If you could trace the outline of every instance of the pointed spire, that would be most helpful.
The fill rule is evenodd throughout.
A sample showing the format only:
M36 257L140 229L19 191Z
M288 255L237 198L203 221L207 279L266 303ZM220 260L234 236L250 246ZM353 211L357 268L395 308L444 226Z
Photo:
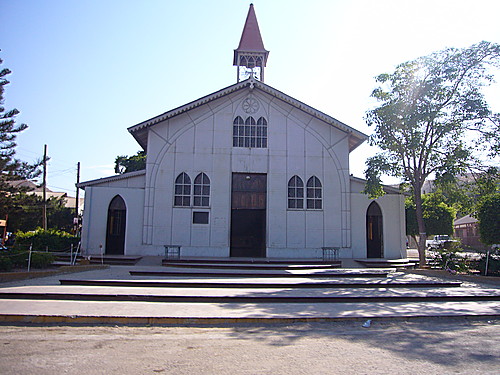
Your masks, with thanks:
M250 4L250 6L245 23L238 48L234 50L234 54L233 65L238 67L238 82L240 79L240 67L253 70L255 69L259 71L257 74L259 79L263 82L263 70L266 65L269 52L264 47L253 4Z
M261 35L253 4L250 4L249 10L243 30L239 45L237 50L244 51L252 51L267 52L264 47Z

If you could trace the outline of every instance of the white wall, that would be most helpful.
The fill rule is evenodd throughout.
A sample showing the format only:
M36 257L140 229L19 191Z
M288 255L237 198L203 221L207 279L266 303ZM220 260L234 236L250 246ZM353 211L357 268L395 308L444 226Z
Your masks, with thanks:
M142 245L142 228L143 218L144 192L144 188L132 188L101 186L89 186L85 188L85 208L83 220L82 239L82 250L85 255L96 255L100 254L100 246L101 244L105 253L106 237L107 217L109 205L111 201L116 195L120 195L125 202L127 209L126 221L125 248L125 255L133 255L144 254L144 249Z
M233 172L267 173L267 234L268 256L320 257L322 246L350 246L350 238L343 238L342 232L350 233L349 207L348 142L345 133L287 104L277 100L262 92L245 90L228 96L155 125L150 132L148 142L148 176L146 182L146 193L145 242L154 246L166 244L179 244L183 246L183 254L205 256L228 256L230 239L231 177ZM193 181L198 173L205 172L211 180L211 192L210 217L208 225L192 224L192 213L196 208L173 208L173 190L175 177L185 171ZM250 115L243 111L241 104L249 95L259 101L259 110L251 115L257 120L262 115L268 120L268 148L232 148L232 120L239 115L244 119ZM294 175L301 177L304 183L313 175L319 178L323 186L323 210L287 210L287 181Z
M353 180L351 198L352 231L352 258L367 258L366 241L366 214L369 205L374 201L379 205L383 216L383 244L384 258L391 259L402 258L406 257L405 221L404 212L404 196L400 194L387 194L375 200L369 199L367 195L361 193L364 187L362 183Z

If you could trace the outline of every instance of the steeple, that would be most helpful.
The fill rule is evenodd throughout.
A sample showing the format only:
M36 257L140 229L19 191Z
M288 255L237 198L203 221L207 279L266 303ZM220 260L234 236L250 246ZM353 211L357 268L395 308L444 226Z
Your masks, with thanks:
M251 73L259 81L264 81L264 68L266 64L269 52L264 47L257 20L253 4L250 4L250 6L238 48L234 50L233 66L237 66L237 81L248 78Z

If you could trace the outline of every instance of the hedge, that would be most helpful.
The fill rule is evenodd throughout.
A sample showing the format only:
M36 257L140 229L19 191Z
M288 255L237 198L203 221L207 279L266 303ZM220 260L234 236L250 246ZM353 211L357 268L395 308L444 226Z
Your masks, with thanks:
M72 234L54 229L44 230L39 228L34 231L26 232L16 232L15 249L21 249L25 250L29 248L30 245L33 245L32 250L35 251L46 251L46 250L58 252L59 251L69 251L72 244L75 248L81 239L72 235Z

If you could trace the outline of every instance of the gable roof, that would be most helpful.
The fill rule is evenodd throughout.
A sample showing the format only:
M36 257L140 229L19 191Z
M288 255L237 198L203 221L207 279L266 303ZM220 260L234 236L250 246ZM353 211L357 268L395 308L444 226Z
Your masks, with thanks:
M478 220L470 215L467 215L463 217L454 221L454 225L472 224L477 223L478 221Z
M144 150L147 150L147 129L159 123L215 100L235 92L249 88L259 90L296 108L348 134L349 134L349 151L352 151L365 141L369 136L312 107L278 90L255 79L251 76L247 80L234 84L223 89L181 106L145 121L128 128L128 130Z

